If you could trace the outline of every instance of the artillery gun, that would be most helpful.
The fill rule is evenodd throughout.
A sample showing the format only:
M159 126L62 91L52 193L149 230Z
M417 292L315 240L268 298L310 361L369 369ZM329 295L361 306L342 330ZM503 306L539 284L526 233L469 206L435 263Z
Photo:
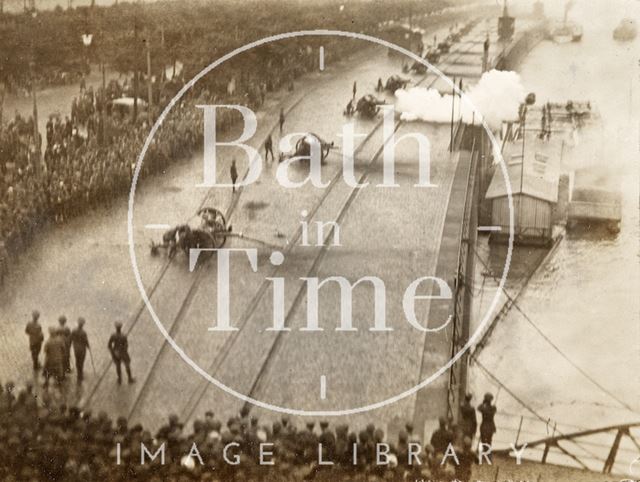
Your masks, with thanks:
M321 162L323 162L328 155L329 151L334 147L334 141L330 142L326 141L316 134L312 133L308 133L297 141L293 152L281 152L280 155L279 162L295 157L306 158L310 158L311 154L311 149L312 143L316 142L320 145Z
M429 48L425 53L423 58L430 64L437 64L440 59L440 54L437 49L433 49ZM418 74L426 74L428 70L427 66L423 63L415 60L410 69L412 71Z
M392 93L399 89L404 88L409 84L410 80L406 78L402 77L398 75L393 75L387 79L384 89Z
M157 255L160 249L166 249L169 257L173 257L178 250L183 251L187 255L191 249L220 249L226 244L227 237L231 236L232 227L227 225L225 217L218 209L211 207L205 207L200 209L197 213L199 220L199 224L193 227L188 224L182 224L170 229L163 234L162 243L151 243L151 255Z
M356 105L356 111L361 117L368 118L372 118L376 116L379 111L381 104L382 106L385 102L381 100L370 94L367 94L359 99Z

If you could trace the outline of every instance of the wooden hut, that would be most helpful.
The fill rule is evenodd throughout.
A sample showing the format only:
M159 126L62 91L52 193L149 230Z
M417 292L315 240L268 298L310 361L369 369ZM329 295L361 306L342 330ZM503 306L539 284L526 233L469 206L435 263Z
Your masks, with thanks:
M514 232L514 242L518 244L549 245L552 240L553 219L552 215L554 206L558 200L558 174L549 176L531 171L525 168L523 174L522 163L508 165L507 169L513 202ZM507 185L501 167L496 169L486 193L486 199L490 200L491 206L491 242L507 242L509 238L510 222L510 212Z

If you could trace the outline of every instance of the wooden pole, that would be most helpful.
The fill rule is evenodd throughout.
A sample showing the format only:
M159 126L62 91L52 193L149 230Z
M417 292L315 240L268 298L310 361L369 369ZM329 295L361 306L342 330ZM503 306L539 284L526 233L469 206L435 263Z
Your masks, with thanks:
M35 78L32 78L32 86L33 108L34 132L35 153L34 170L37 174L40 170L41 158L41 148L39 140L40 140L38 125L38 117L37 100Z
M137 119L138 109L138 61L137 55L138 43L138 34L137 17L134 16L134 80L133 78L134 86L134 92L133 115L133 123L135 123Z
M151 83L152 79L151 62L151 57L150 42L147 37L146 44L147 73L148 98L147 112L149 124L151 124L152 116L152 111L151 113L153 103L152 94L152 87Z
M454 128L455 102L455 94L456 96L455 89L456 80L454 76L453 82L452 95L452 107L451 114L450 137L450 152L453 152L453 142Z

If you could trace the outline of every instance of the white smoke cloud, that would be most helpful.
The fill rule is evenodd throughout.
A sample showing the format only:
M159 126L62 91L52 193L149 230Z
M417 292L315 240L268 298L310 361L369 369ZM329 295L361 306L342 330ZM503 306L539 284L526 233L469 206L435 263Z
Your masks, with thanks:
M455 100L455 120L462 116L463 122L471 124L473 120L477 123L483 118L492 129L498 129L503 121L517 121L519 106L526 98L526 93L518 74L514 72L492 70L483 74L478 83L470 88L466 93L468 101L457 96ZM408 88L395 91L396 99L395 110L401 112L401 119L409 121L420 120L438 123L450 123L452 112L452 94L441 95L436 89L429 89L421 87Z

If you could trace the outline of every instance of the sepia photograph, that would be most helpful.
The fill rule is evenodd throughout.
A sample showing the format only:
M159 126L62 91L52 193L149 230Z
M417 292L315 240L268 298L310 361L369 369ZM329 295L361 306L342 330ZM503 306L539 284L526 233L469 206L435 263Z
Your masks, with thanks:
M640 482L640 0L0 0L0 482L179 481Z

